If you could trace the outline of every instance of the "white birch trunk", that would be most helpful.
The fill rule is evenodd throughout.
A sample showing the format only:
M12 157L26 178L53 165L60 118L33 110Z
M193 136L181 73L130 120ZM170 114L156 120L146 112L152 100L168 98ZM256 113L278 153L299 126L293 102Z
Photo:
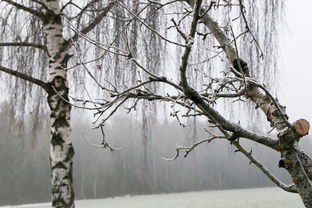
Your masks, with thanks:
M69 136L70 130L70 112L71 106L64 100L68 100L68 92L69 90L67 82L66 71L63 69L66 68L69 55L68 52L69 48L67 43L63 36L63 27L60 12L60 4L59 0L47 0L46 4L50 11L47 17L44 29L46 34L47 47L49 58L48 79L48 83L51 87L48 97L48 102L51 112L50 118L51 120L51 132L52 136L50 146L50 158L52 182L52 206L59 208L70 208L74 207L74 190L73 192L72 162L74 151L71 140Z

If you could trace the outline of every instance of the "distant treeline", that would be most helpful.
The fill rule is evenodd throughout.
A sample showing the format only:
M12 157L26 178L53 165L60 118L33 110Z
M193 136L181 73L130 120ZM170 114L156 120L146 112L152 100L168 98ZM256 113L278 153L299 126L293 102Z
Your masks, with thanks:
M273 185L264 175L261 171L254 166L249 164L248 160L240 153L235 153L228 141L214 141L209 144L203 144L197 148L184 159L182 154L176 161L167 161L161 158L169 158L174 156L176 144L183 145L189 145L194 142L208 137L204 130L209 125L198 121L195 130L193 126L180 127L176 122L167 122L157 123L151 127L151 137L142 136L142 123L124 118L118 118L104 127L106 139L112 147L122 147L120 151L112 152L108 150L94 147L90 143L99 145L103 137L99 129L91 130L90 120L86 116L73 112L72 121L72 135L75 147L74 174L75 189L77 199L94 198L101 198L114 196L159 193L178 192L201 190L239 188L268 186ZM20 121L14 114L9 104L3 103L0 107L0 205L30 203L50 201L49 140L49 128L46 122L31 119ZM285 172L277 167L279 155L268 149L252 146L253 154L263 161L265 165L282 180L287 183L289 179L284 174ZM305 149L312 149L308 139L304 139ZM249 143L243 142L250 148Z

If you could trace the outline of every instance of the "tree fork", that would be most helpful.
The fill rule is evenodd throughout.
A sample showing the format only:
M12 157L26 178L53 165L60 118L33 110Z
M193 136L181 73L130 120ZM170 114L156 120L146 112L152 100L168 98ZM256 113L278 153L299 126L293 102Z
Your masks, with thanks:
M282 107L278 102L274 100L269 95L265 95L257 88L261 86L252 84L247 91L246 97L253 101L258 107L260 107L267 117L272 126L276 128L279 132L279 140L283 147L285 147L286 151L282 152L282 158L290 161L290 165L286 169L291 176L301 198L304 204L308 208L312 208L312 187L309 180L308 175L310 175L309 171L311 166L303 166L305 165L301 160L303 154L305 159L311 163L311 159L304 152L300 151L295 142L308 133L309 129L309 123L303 119L298 120L293 125L289 124L287 115ZM236 63L241 70L242 74L248 73L248 65L241 62L235 49L232 45L230 40L220 28L216 22L202 9L201 12L203 14L201 20L208 28L212 34L219 43L223 50L234 67ZM184 0L193 8L196 0Z

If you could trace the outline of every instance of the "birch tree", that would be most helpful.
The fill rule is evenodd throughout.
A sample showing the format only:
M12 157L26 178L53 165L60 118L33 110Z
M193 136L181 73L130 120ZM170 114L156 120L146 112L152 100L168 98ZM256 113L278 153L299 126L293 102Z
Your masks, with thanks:
M144 74L131 86L122 87L115 85L108 91L104 89L104 93L109 93L110 98L105 97L104 102L95 103L91 100L83 101L91 103L97 107L95 115L101 128L110 117L117 112L122 111L121 107L129 100L135 100L124 107L130 111L135 109L140 101L157 101L171 103L172 109L171 116L175 117L181 124L181 117L206 117L213 130L206 129L210 137L196 142L189 146L176 146L176 156L168 160L175 160L184 151L184 158L199 145L222 139L228 140L236 149L244 155L264 173L276 185L286 191L299 194L304 204L308 208L312 207L311 166L312 162L310 157L301 150L298 144L301 138L308 134L310 126L308 120L302 119L293 122L289 121L285 108L271 93L272 88L262 83L259 70L265 70L265 61L274 62L274 57L267 48L268 34L264 34L263 42L258 41L261 34L249 23L257 17L250 18L253 2L245 1L219 1L185 0L181 1L159 2L155 1L153 6L158 10L170 4L176 6L169 14L180 14L179 18L172 18L170 28L174 28L180 37L174 40L170 35L164 36L161 30L156 30L146 21L148 15L140 13L138 9L133 10L121 1L117 1L119 6L123 7L137 23L146 28L168 45L174 45L182 52L178 61L179 65L176 69L171 69L169 64L165 66L167 71L171 70L179 74L176 79L164 71L157 71L132 52L131 47L125 48L120 48L121 56L125 57L125 62L132 62L136 67L137 72ZM243 103L252 102L253 111L262 112L269 124L275 131L274 135L261 131L255 132L248 129L248 125L243 125L227 116L216 106L222 99L227 100L231 99ZM287 185L274 176L258 159L253 156L252 151L248 151L240 141L245 139L263 145L281 153L281 159L277 164L288 172L294 184ZM191 56L206 45L210 50L219 49L213 57L206 57L208 63L214 57L220 58L223 64L210 64L209 73L205 74L205 66L199 64L195 65L190 62L195 58ZM267 4L263 13L258 13L258 18L265 18L277 6L279 1L266 1ZM200 70L203 76L208 77L200 82L200 86L191 81L195 72ZM213 76L212 67L223 67L222 76ZM225 21L221 21L217 14L225 14L217 11L227 7ZM255 114L245 114L242 118L247 119L250 124ZM152 88L152 84L165 86L161 92ZM196 44L200 38L209 40ZM207 29L207 33L201 33L203 27ZM262 128L263 124L258 124L258 129ZM182 22L189 18L189 22ZM268 72L267 77L273 75ZM273 15L271 20L275 20ZM226 103L231 105L231 101Z
M97 0L83 1L39 0L19 1L1 0L0 69L2 78L12 77L7 82L13 103L19 105L18 111L22 116L30 107L36 109L43 102L42 93L48 96L47 102L50 108L51 130L52 135L50 152L52 181L52 207L74 207L74 195L72 183L72 160L74 153L70 137L70 111L72 106L95 110L95 118L104 137L100 147L110 147L105 140L104 124L117 112L123 113L121 106L125 107L127 112L142 109L138 114L142 121L144 146L146 145L152 130L152 121L159 111L167 112L166 105L161 110L155 102L169 103L171 107L171 115L183 126L183 117L191 118L206 117L215 130L207 130L211 138L198 141L189 146L177 146L174 160L184 151L185 157L200 144L226 138L240 152L248 158L278 186L287 191L299 193L306 207L311 207L311 159L298 147L298 141L309 131L309 123L302 118L290 124L284 108L271 93L276 82L277 26L283 7L283 1L242 1L175 0L169 1L121 0L101 2ZM285 185L272 174L240 143L243 138L268 147L281 153L280 167L285 168L291 177L294 184ZM259 124L258 120L252 118L256 114L263 112L271 127L277 130L276 135L267 134L262 131L256 132L249 130L250 126L241 124L219 109L220 100L225 100L228 111L235 110L233 99L247 105L247 109L255 113L245 114L241 119L248 117L248 123ZM84 94L77 93L70 99L69 85L72 92L89 84L99 87ZM90 80L82 85L74 81L77 77ZM26 82L19 82L14 78L20 78L44 90L29 86ZM258 125L256 129L260 129L265 125ZM216 74L222 71L222 76Z
M114 5L114 1L104 3L97 0L81 2L75 3L71 1L51 0L44 1L32 0L27 1L23 0L18 1L2 0L0 5L2 10L1 17L2 32L0 45L2 54L1 53L0 71L15 77L26 81L41 88L47 96L47 101L50 110L51 132L50 156L52 183L52 207L74 207L73 172L73 162L74 150L70 136L70 117L71 105L67 102L69 95L69 89L67 73L67 68L68 62L72 56L70 51L72 46L80 37L77 32L73 35L65 33L66 21L77 24L81 35L89 33L98 24L103 20ZM25 94L22 96L15 97L27 99ZM46 74L48 79L43 79L42 75ZM33 76L40 75L41 79ZM92 9L92 14L87 13ZM35 103L40 101L36 98ZM95 5L98 9L95 11ZM85 15L89 15L88 19Z

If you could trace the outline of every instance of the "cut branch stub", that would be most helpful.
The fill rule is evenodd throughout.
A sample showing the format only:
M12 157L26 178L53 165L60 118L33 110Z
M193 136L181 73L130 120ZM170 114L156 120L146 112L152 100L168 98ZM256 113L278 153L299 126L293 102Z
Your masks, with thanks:
M293 147L294 142L299 141L300 138L308 134L308 133L310 126L309 122L307 120L303 119L299 119L293 123L291 128L286 127L286 128L279 132L278 136L281 142L282 146L282 151L288 150L292 147Z
M297 132L300 136L304 136L308 134L310 127L310 125L308 121L304 119L300 119L296 121L296 123L295 121L293 125L296 131L296 134Z

